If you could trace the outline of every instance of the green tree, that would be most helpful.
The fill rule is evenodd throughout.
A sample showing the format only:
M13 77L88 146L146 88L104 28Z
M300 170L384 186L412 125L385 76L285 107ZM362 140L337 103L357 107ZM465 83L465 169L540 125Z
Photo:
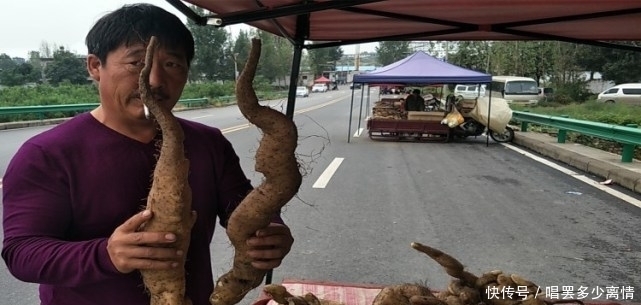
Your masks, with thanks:
M384 41L379 43L379 46L376 47L376 51L379 64L384 66L392 63L402 59L408 56L411 52L409 45L411 43L408 41Z
M18 86L33 82L39 81L39 76L38 72L30 62L20 63L16 62L10 57L6 54L0 54L0 85L9 86Z
M600 48L602 66L600 70L604 79L610 80L616 83L637 82L641 81L641 52L632 51L610 48ZM618 42L622 44L641 47L641 42L630 41L632 42Z
M308 54L310 67L312 71L317 76L321 76L323 71L336 70L336 66L338 61L342 58L343 54L343 50L339 47L325 47L327 48L309 49Z
M487 72L489 70L488 61L490 42L486 41L463 41L457 43L457 50L451 54L448 54L447 58L450 63L476 71L483 71Z
M237 70L240 71L244 68L246 62L249 55L249 52L251 48L250 40L250 36L247 31L241 30L235 40L233 44L233 48L232 53L235 57L235 61L237 66Z
M88 82L87 77L88 77L85 62L75 54L64 49L64 47L61 47L53 53L53 61L46 66L45 73L47 79L52 85L57 85L65 81L72 84L85 84Z
M222 28L218 28L210 25L201 26L196 24L189 18L186 25L190 30L194 38L195 48L195 54L190 68L189 77L190 81L199 81L206 80L211 81L227 79L233 79L233 70L229 71L231 57L225 51L225 47L229 42L230 34ZM203 9L192 5L190 8L200 15L205 15L206 13Z

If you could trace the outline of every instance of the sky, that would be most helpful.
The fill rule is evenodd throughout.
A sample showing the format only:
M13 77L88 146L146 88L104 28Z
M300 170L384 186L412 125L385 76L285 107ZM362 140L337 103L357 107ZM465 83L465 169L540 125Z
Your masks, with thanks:
M38 51L43 43L65 47L72 52L79 54L86 54L86 47L83 40L91 27L101 16L126 4L145 2L159 6L178 16L186 23L185 16L164 0L141 0L137 1L119 0L99 0L95 1L81 0L23 0L21 1L11 1L10 5L4 6L0 13L0 54L5 53L12 57L28 58L29 51ZM361 44L360 52L374 52L376 43ZM355 45L343 46L343 54L353 54L355 50ZM233 25L229 27L233 33L237 33L240 29L250 29L245 25Z

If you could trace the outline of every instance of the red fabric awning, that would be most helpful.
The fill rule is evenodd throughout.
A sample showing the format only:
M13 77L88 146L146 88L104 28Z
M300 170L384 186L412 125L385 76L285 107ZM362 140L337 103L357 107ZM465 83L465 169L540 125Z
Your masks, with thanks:
M319 78L314 80L314 83L327 83L332 82L329 79L323 76L319 77Z
M431 0L364 0L334 1L320 0L307 3L301 0L263 0L259 2L252 0L188 0L186 1L211 11L221 26L245 23L280 36L295 39L297 34L310 46L312 42L331 45L340 45L381 41L418 40L553 40L599 44L615 40L641 40L641 1L637 0Z

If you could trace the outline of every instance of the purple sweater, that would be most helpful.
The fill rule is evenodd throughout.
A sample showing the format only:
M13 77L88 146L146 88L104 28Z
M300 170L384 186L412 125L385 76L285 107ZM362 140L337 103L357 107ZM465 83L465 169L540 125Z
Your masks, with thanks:
M115 228L144 207L149 189L157 151L154 143L144 144L111 130L86 113L28 140L10 162L3 181L3 215L4 237L2 255L11 273L22 281L40 283L40 296L42 304L114 304L150 304L139 273L121 274L113 266L106 250L107 240ZM179 120L185 132L185 148L190 164L189 182L193 192L193 209L199 213L194 227L186 264L187 278L187 294L195 305L206 305L213 286L213 279L209 246L214 232L216 216L224 226L230 212L253 187L243 173L231 144L218 129L185 120Z

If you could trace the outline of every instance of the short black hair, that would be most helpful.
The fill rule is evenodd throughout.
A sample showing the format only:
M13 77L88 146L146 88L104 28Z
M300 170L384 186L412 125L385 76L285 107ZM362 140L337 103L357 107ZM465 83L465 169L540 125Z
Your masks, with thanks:
M417 95L421 93L422 92L418 89L414 89L412 92L415 94L417 94Z
M89 53L97 56L101 62L106 63L107 54L123 45L128 46L138 43L147 43L152 36L156 36L160 45L168 46L172 48L183 49L189 64L194 56L194 40L191 33L178 17L159 7L148 4L134 4L124 6L104 16L97 21L86 36L86 43Z

